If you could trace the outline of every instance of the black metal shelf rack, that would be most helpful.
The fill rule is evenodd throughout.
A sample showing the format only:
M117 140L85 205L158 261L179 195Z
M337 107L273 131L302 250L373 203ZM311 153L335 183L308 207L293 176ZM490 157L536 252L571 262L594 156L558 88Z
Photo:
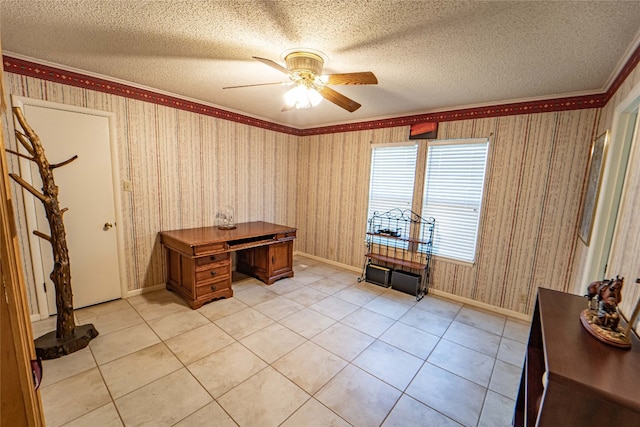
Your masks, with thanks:
M367 249L362 273L358 281L368 281L382 286L391 287L416 296L416 300L420 300L428 291L431 278L431 264L435 218L423 218L411 210L393 209L383 213L376 212L369 218L366 236ZM382 278L373 277L376 271L384 271Z

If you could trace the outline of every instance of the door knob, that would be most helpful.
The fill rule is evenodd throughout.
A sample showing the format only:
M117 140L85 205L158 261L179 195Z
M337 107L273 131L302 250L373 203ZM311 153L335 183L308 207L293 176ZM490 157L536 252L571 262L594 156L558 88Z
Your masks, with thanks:
M103 230L106 231L113 227L114 224L110 223L111 222L106 222L103 227Z

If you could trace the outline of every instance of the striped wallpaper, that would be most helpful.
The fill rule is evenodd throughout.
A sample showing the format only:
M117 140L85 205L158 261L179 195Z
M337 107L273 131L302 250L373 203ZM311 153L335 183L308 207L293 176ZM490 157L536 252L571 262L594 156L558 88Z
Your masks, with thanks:
M261 220L292 225L296 223L297 142L298 137L150 103L13 74L5 72L5 83L10 94L90 108L115 112L117 117L117 141L121 179L133 182L133 192L122 192L123 224L127 262L125 266L128 290L132 291L161 284L164 280L162 249L157 235L162 230L213 225L216 210L225 204L235 207L236 222ZM37 313L37 308L24 214L18 212L17 218L24 250L21 255L26 266L31 314ZM18 211L22 210L22 191L16 191L15 198ZM3 121L5 132L12 123L5 114ZM18 172L17 161L11 161L10 168ZM15 149L15 138L5 138Z
M537 286L542 286L567 291L572 288L572 263L576 248L576 233L587 161L598 112L594 109L490 118L439 123L438 139L488 137L491 143L485 199L481 219L477 263L471 266L435 259L432 288L509 310L529 313L535 300ZM408 126L379 130L305 137L299 143L298 160L304 165L298 179L298 226L301 230L297 250L348 265L361 266L363 262L370 160L370 142L404 141L408 136Z
M160 230L211 225L217 208L227 204L235 206L237 222L262 220L291 225L299 229L294 250L349 266L362 267L363 261L371 144L407 140L410 126L402 126L316 135L297 136L129 98L11 73L4 73L9 94L116 112L120 178L132 181L134 192L122 192L128 290L133 291L157 285L164 282L163 259L157 235ZM474 267L435 259L432 288L520 313L531 313L538 286L567 291L573 290L585 247L576 236L591 138L609 125L617 94L606 107L449 121L439 123L438 138L466 138L489 137L491 144L485 200L481 217L478 259ZM26 233L23 216L18 205L17 218L24 242ZM27 280L33 286L28 254L23 253ZM34 291L30 288L31 313L37 313ZM637 69L628 80L638 81ZM625 80L619 91L630 87ZM9 165L17 171L17 161ZM9 121L3 116L4 129Z

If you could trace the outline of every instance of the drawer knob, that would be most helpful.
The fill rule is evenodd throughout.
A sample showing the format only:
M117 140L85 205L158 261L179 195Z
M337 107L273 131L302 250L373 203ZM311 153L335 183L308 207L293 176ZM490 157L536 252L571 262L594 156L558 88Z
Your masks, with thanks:
M214 291L218 288L214 285L212 287L211 285L211 290Z
M214 256L210 256L210 260L213 261L217 260L216 259L216 257Z
M211 274L211 276L214 276L218 273L216 271L212 271Z

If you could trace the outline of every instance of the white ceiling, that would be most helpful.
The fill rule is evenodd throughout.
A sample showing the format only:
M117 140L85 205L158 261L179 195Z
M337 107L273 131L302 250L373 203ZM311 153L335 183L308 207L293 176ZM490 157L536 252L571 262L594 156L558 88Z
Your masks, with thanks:
M315 0L311 1L101 0L0 0L2 48L6 54L15 54L150 88L298 129L425 113L453 108L604 92L638 43L640 26L640 1L483 1ZM324 69L325 73L372 71L380 82L375 86L332 86L363 106L352 114L325 100L317 108L281 112L286 85L222 90L226 86L285 81L287 76L250 57L259 56L284 64L282 53L293 48L310 48L323 52L329 59Z

